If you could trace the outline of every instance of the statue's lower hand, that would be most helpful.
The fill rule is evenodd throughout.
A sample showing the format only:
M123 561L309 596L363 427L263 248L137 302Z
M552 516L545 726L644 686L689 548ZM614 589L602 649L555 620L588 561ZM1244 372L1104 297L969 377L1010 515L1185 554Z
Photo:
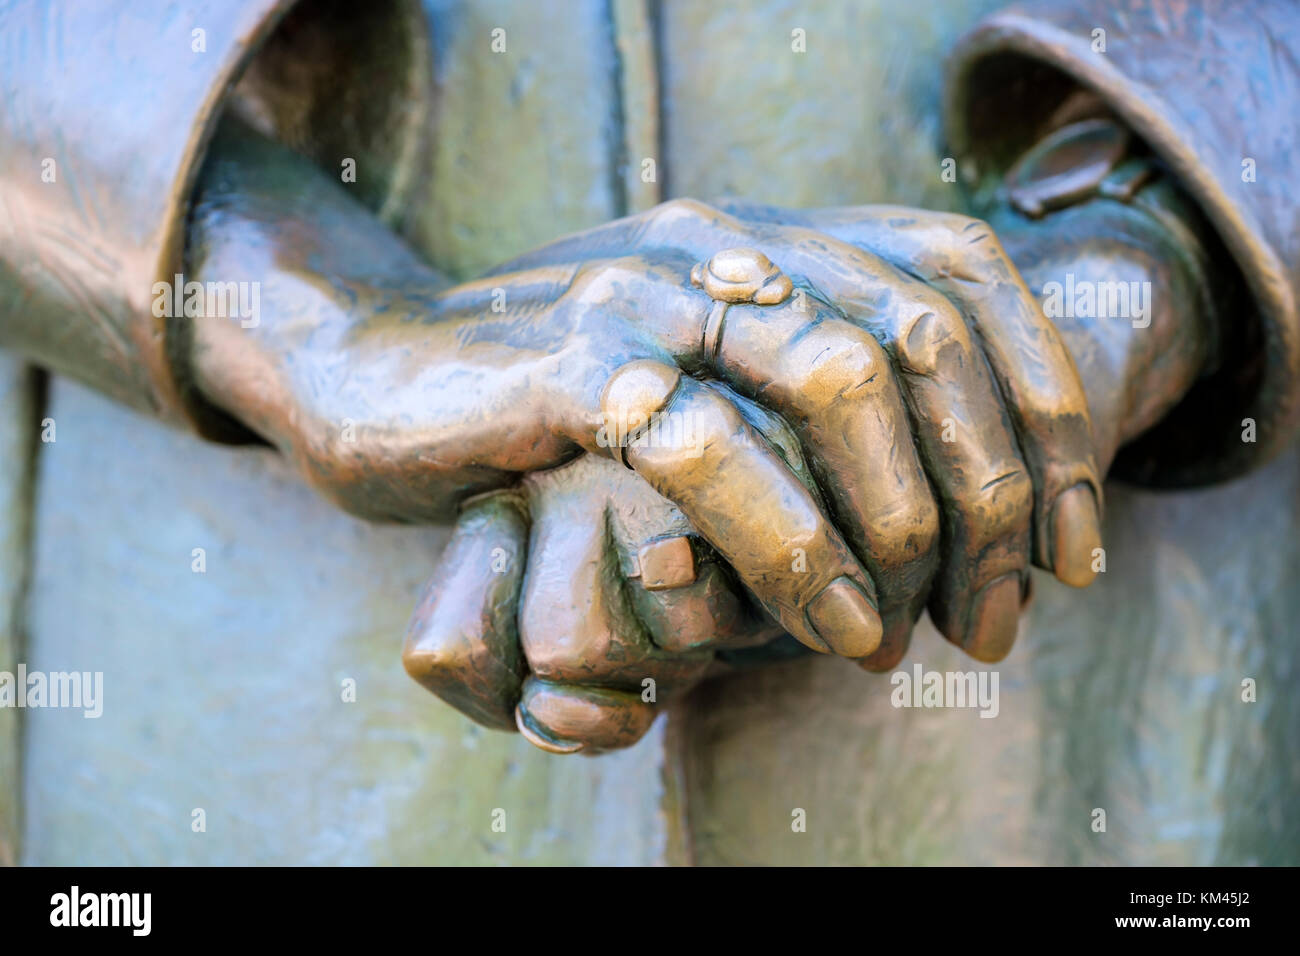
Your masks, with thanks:
M520 730L532 743L552 752L598 752L632 745L649 729L661 705L701 680L718 650L763 644L779 634L697 537L680 511L622 465L588 454L564 466L529 476L517 489L489 493L467 503L412 620L402 659L412 678L486 727Z

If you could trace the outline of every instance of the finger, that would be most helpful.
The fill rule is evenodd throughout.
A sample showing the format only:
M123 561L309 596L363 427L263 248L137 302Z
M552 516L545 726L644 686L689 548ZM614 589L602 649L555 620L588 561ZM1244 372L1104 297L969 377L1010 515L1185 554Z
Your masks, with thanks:
M588 499L602 503L592 509L588 521L595 537L603 523L621 581L614 582L633 613L650 645L668 652L749 645L755 636L770 640L772 633L758 626L753 607L730 576L721 568L680 510L635 473L610 459L587 454L567 467L531 477L527 483L537 512L543 516L537 539L542 542L551 523L544 518L559 506L553 499L585 488ZM565 521L577 522L578 509L565 504ZM573 560L572 555L549 551L546 560ZM612 611L616 623L621 615Z
M960 311L941 292L898 272L875 256L822 233L773 223L761 239L791 270L803 275L850 316L888 344L916 419L917 443L945 510L943 560L928 604L939 631L980 660L997 661L1008 653L1016 637L1021 597L1031 556L1034 498L1033 480L1017 446L1015 430L980 345ZM894 631L889 649L865 666L882 666L906 650L906 641ZM993 321L988 316L976 315L976 322Z
M722 320L713 367L735 388L778 413L795 431L839 528L875 583L885 628L911 627L938 563L939 511L913 440L911 422L890 361L874 336L815 303L803 308L731 305Z
M702 649L731 650L760 646L783 634L779 625L753 606L732 575L714 559L696 556L694 576L689 579L669 579L647 575L629 578L627 590L629 599L648 636L657 646L671 652ZM645 552L668 548L696 551L708 547L694 535L652 541L640 549L638 560L642 568L646 567Z
M527 534L527 520L519 495L502 491L470 501L464 507L451 538L421 598L408 629L402 658L405 669L421 685L477 722L497 729L514 729L514 711L526 671L518 637L516 616Z
M706 650L673 654L654 643L629 600L621 552L610 529L609 502L620 491L618 483L635 477L615 464L591 455L556 470L528 476L524 483L533 517L528 554L528 568L519 607L519 637L531 673L544 681L630 689L653 688L655 698L672 693L697 681L713 656Z
M784 634L779 624L762 612L740 587L734 576L710 556L712 549L693 533L653 539L629 551L626 594L649 639L659 648L677 652L704 649L728 651L761 646Z
M628 598L618 551L609 528L608 502L629 478L644 488L627 470L607 460L586 456L566 466L524 480L534 520L530 537L528 565L519 614L520 641L533 674L515 717L517 726L532 743L552 752L597 751L630 744L642 735L653 720L658 702L696 682L712 660L712 652L690 648L676 653L654 644ZM644 500L647 490L624 489Z
M859 659L873 651L880 640L880 622L875 605L875 586L826 516L814 495L726 398L662 363L644 359L621 367L608 381L600 401L609 434L619 436L614 450L661 494L673 501L787 631L810 647Z
M635 693L607 688L553 683L530 676L525 682L523 695L516 712L517 729L535 746L552 753L598 753L630 746L642 738L652 725L656 715L655 708Z
M1086 586L1094 577L1095 552L1100 548L1100 517L1102 494L1086 397L1071 356L1053 324L1049 321L991 230L984 223L961 216L917 212L889 207L863 207L859 209L814 211L801 216L809 226L870 250L948 295L971 319L1006 402L1026 464L1035 483L1034 560L1069 585Z
M679 292L666 298L680 314L698 313L674 331L674 340L701 344L695 357L680 348L678 361L697 361L783 415L793 425L830 499L831 511L873 579L890 634L900 635L916 618L936 563L937 510L914 446L908 416L881 348L870 334L842 320L808 296L771 307L711 304L707 320L698 318L699 305ZM759 238L800 276L813 276L856 320L890 343L909 339L916 361L902 370L916 381L908 398L921 397L917 438L946 511L944 562L930 605L938 626L949 638L983 659L1003 656L1015 638L1020 581L1027 566L1033 501L998 392L961 316L943 296L860 249L801 229L771 226ZM670 316L652 315L654 327L674 327ZM663 303L665 296L642 295L638 302Z
M930 474L936 478L949 517L945 527L944 562L929 603L932 619L942 633L980 661L996 661L1006 656L1016 637L1021 595L1030 562L1033 483L1015 445L1011 425L966 322L947 301L940 296L928 303L914 301L912 308L888 315L895 353L918 417L918 440Z
M616 462L594 456L586 456L608 490L607 514L610 533L621 561L625 594L651 643L668 651L749 647L772 640L780 631L749 599L672 502L658 494L644 479ZM784 423L731 392L732 399L746 404L741 411L769 439Z
M1085 394L1073 360L1055 328L1042 311L993 234L983 223L971 223L962 228L960 247L955 237L921 258L919 242L908 262L954 299L973 319L1016 427L1024 457L1040 491L1034 550L1039 562L1067 584L1082 587L1094 580L1094 549L1100 547L1101 484L1095 461L1091 422ZM979 253L961 259L963 250L975 247Z
M929 599L930 614L940 632L981 661L1000 660L1010 649L1016 636L1021 592L1030 559L1034 486L1016 445L1014 429L979 347L964 317L943 294L846 243L782 226L773 238L794 269L808 272L810 280L840 303L845 313L887 343L914 417L916 444L944 510L942 560ZM895 633L894 654L905 652L907 644Z
M625 543L627 596L649 639L657 646L666 650L679 651L726 646L742 629L748 618L741 600L723 571L713 562L700 563L693 535L687 533L688 526L647 539L642 537L639 546ZM637 540L639 532L625 527L628 519L635 521L640 515L611 515L612 523L621 526L614 534L623 542ZM615 507L624 508L625 501L617 498ZM683 515L680 525L688 525Z

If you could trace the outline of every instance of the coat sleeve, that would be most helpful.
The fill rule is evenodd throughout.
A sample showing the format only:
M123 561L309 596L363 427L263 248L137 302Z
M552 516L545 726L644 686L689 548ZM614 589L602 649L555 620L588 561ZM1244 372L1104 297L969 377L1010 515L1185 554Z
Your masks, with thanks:
M1177 5L1156 0L1054 0L1044 4L1010 8L989 18L959 42L949 62L944 102L946 134L961 167L983 195L1033 142L1070 93L1081 88L1095 92L1148 145L1202 208L1249 288L1251 298L1231 317L1234 354L1198 384L1165 420L1121 453L1115 468L1122 475L1159 486L1188 486L1232 478L1269 458L1292 440L1300 426L1300 229L1300 196L1293 184L1300 143L1300 10L1289 0L1237 4L1222 0ZM1245 419L1254 419L1256 440L1251 441Z
M155 285L182 273L188 201L216 124L227 109L237 104L246 120L337 170L345 158L355 160L359 197L378 212L400 208L396 194L409 168L424 83L431 82L418 3L404 0L349 5L341 0L100 0L92 4L20 0L0 5L0 343L131 405L216 438L238 438L241 432L205 406L185 379L186 320L154 315Z

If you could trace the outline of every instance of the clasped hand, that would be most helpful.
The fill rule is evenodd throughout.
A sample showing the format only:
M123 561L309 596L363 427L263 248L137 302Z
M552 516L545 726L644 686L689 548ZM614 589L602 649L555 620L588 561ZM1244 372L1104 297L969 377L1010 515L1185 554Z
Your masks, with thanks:
M657 705L702 678L717 652L771 640L774 622L809 647L885 670L903 655L916 618L927 605L938 630L977 659L994 662L1010 651L1031 562L1078 586L1088 583L1099 536L1099 487L1085 397L1069 354L986 225L963 217L882 208L828 212L838 236L782 222L779 210L751 210L745 219L694 202L679 202L539 250L453 297L465 318L452 320L458 350L451 364L410 371L428 382L427 405L451 416L433 457L441 467L529 473L521 482L465 502L454 537L414 617L403 660L414 678L482 723L517 728L544 749L598 751L634 743L652 723ZM492 290L505 290L506 316L481 311Z
M190 266L201 275L261 275L263 320L254 328L200 322L192 344L197 389L294 460L306 478L345 509L368 518L417 522L459 515L456 530L412 622L403 661L416 680L479 722L521 731L546 750L596 752L633 743L651 725L657 706L701 679L719 652L764 643L785 631L810 648L886 670L903 656L914 623L925 608L944 635L981 661L997 661L1010 650L1032 563L1075 585L1087 584L1099 535L1100 486L1086 397L1069 353L987 225L965 217L885 207L796 212L754 207L725 210L682 199L546 246L476 281L454 287L312 168L295 171L290 192L273 163L234 156L214 162L190 229Z

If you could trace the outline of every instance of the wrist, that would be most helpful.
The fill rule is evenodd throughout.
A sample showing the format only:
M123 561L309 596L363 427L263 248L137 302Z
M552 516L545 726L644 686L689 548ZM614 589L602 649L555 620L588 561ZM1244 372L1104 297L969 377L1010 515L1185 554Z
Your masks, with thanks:
M341 185L302 157L227 116L218 129L196 187L186 237L185 272L201 286L236 286L248 290L248 308L184 321L176 355L198 399L286 453L298 455L320 429L312 424L330 417L325 398L341 391L354 344L375 312L422 308L446 282Z
M1212 371L1223 355L1220 315L1225 290L1233 286L1234 271L1215 268L1217 242L1195 206L1168 177L1138 161L1122 164L1110 181L1127 185L1109 189L1101 176L1091 194L1070 196L1068 201L1031 209L1017 199L1014 183L1003 195L1002 205L988 216L1008 252L1070 348L1088 397L1100 466L1106 471L1120 448L1162 420L1202 376Z

